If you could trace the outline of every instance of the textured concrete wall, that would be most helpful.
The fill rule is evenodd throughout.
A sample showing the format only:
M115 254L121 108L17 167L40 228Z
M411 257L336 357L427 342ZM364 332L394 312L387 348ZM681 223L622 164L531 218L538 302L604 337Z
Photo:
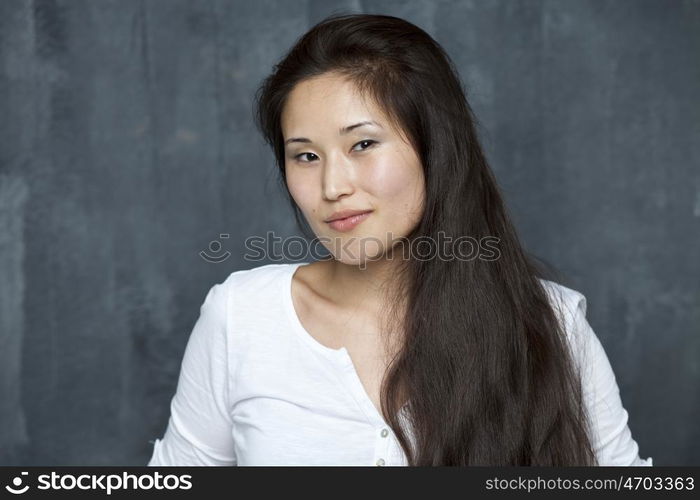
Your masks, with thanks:
M420 25L442 43L458 66L478 118L485 147L527 248L565 272L569 284L589 297L589 319L610 357L642 456L653 456L656 464L700 464L700 96L700 2L655 0L542 0L333 2L329 1L17 0L0 2L0 463L29 465L144 465L152 449L151 439L163 433L184 347L207 289L236 269L251 267L242 258L244 237L273 230L282 235L297 234L293 218L277 186L271 156L254 129L250 110L255 87L294 40L319 19L336 10L398 15ZM217 239L232 256L216 265L197 254Z

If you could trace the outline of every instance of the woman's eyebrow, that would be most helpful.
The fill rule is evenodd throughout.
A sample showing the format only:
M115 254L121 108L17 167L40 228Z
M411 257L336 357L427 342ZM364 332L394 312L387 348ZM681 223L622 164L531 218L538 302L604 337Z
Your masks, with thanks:
M342 135L349 133L351 131L356 128L367 125L375 125L381 128L381 125L374 121L368 120L344 127L339 130L339 134Z
M382 127L380 124L374 121L369 120L365 121L343 127L339 130L339 134L343 135L348 133L356 128L367 125L375 125L382 129ZM313 142L310 139L301 137L297 137L285 140L285 145L294 142L309 143Z

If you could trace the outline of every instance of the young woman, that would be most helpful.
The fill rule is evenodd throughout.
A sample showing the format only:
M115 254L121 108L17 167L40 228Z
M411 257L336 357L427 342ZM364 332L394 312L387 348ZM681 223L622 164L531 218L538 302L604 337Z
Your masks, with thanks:
M523 251L475 132L474 119L455 68L443 49L424 31L400 18L377 15L335 15L322 21L303 36L262 84L257 95L257 123L272 149L297 220L308 236L318 237L332 257L310 263L270 264L235 272L208 292L187 346L165 436L155 442L151 465L652 465L652 458L642 460L630 432L615 377L600 342L585 319L586 301L584 295L544 278L543 270Z

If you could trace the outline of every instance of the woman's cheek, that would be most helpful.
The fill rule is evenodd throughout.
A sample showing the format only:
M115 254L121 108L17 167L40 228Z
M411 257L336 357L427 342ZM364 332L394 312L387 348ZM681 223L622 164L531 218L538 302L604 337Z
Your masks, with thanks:
M421 173L407 163L410 159L402 157L404 155L395 155L390 157L384 158L376 162L368 169L367 184L377 198L385 201L393 201L401 204L410 203L407 199L413 197L419 180L417 177Z
M397 160L387 159L383 159L374 163L368 170L369 174L365 178L367 181L367 185L372 187L372 190L378 198L394 197L400 194L407 186L407 181L402 173L403 169Z
M298 206L305 212L313 206L313 201L312 184L308 182L304 182L303 176L300 176L290 171L287 176L287 187L292 197Z

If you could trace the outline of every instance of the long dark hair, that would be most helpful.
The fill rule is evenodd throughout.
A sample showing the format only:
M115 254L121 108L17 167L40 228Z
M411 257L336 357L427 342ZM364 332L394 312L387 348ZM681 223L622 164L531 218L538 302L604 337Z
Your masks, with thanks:
M541 280L547 271L523 250L477 136L474 117L454 64L439 44L424 31L403 19L384 15L336 14L321 21L302 36L259 87L255 101L255 121L275 155L282 182L286 187L284 146L280 117L290 90L303 80L329 72L345 76L383 108L387 116L404 131L420 157L425 177L425 206L422 218L408 238L438 238L438 230L451 237L498 238L499 258L490 261L479 259L407 259L402 265L394 303L402 305L397 320L403 335L400 348L388 367L381 389L381 410L405 452L410 465L541 465L558 466L597 465L589 437L589 422L582 396L581 380L556 309ZM303 216L287 190L298 224L307 235ZM411 435L401 426L404 400Z

